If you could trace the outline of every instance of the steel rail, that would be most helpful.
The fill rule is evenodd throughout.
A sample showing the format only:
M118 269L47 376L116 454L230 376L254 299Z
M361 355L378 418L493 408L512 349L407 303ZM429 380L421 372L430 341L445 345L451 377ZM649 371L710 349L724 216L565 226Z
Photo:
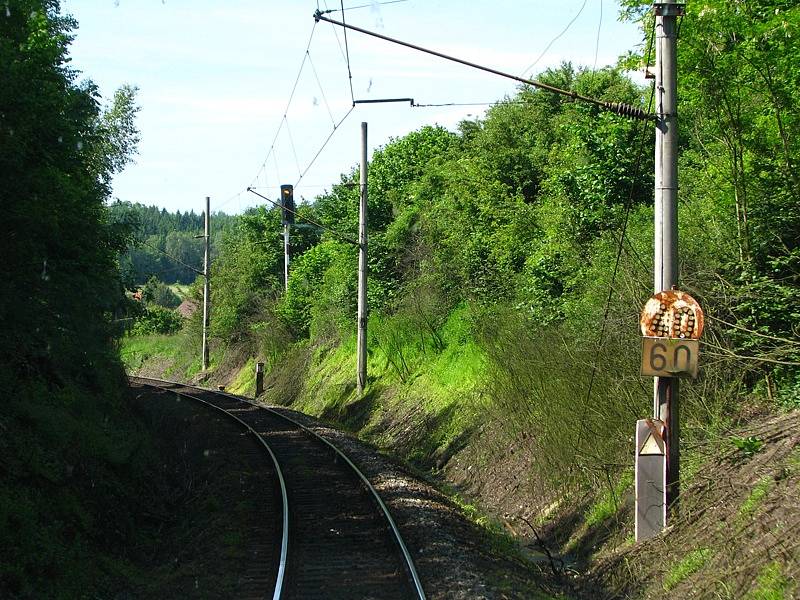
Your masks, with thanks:
M289 514L287 490L284 477L276 456L267 442L249 425L237 416L225 409L190 394L154 385L144 384L157 389L166 390L178 395L194 400L219 411L238 422L248 431L253 434L264 447L270 456L277 473L281 490L282 504L282 523L281 552L274 593L273 600L279 600L282 594L283 586L286 570L288 551ZM153 381L208 391L198 387L161 379L136 376L128 379Z
M210 389L178 382L153 378L139 378L192 388L225 396L260 408L296 426L328 446L338 454L350 467L359 478L372 495L390 526L391 530L404 558L409 574L413 581L418 600L426 600L426 596L420 579L410 553L394 520L388 508L373 485L357 466L336 446L325 438L296 420L270 407L258 404L249 399L223 391Z

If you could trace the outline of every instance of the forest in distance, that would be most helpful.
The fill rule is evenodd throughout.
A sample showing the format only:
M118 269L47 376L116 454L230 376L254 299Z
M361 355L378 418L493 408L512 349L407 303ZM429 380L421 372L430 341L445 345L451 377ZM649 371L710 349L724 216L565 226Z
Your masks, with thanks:
M45 597L97 589L101 596L135 568L112 551L119 540L151 535L126 521L113 533L101 525L111 515L132 513L144 493L151 463L146 434L125 405L125 374L158 362L170 377L239 387L250 394L253 360L265 362L271 401L326 417L425 472L447 479L450 460L465 449L477 456L470 477L482 478L513 449L527 462L517 484L532 523L555 503L587 526L623 529L620 497L631 490L631 427L652 412L652 385L639 376L639 311L653 290L653 123L633 120L527 86L451 130L431 124L377 147L369 164L369 382L363 398L354 391L358 249L331 232L358 236L358 166L345 164L340 179L310 202L298 205L298 225L307 219L325 227L292 227L290 278L284 285L281 210L265 204L236 215L211 215L211 370L200 370L201 311L183 319L148 292L142 302L131 298L133 291L183 283L195 304L202 300L202 282L188 265L203 268L203 213L180 213L111 199L111 180L137 152L137 89L127 85L106 97L69 64L69 47L76 25L54 0L13 0L0 22L0 201L7 210L7 232L0 240L0 381L14 391L0 409L0 596ZM695 482L707 447L738 448L741 466L769 442L756 436L731 440L729 430L756 415L786 415L800 407L800 8L790 0L689 1L679 37L679 211L681 288L699 300L707 316L698 378L681 384L682 441L687 449L682 485ZM613 65L595 69L566 63L536 75L538 80L583 95L651 110L652 85L638 86L625 73L653 64L651 3L622 0L622 17L640 23L644 42ZM774 588L789 598L799 569L797 556L770 561L759 555L754 573L776 573ZM764 490L795 480L797 465L789 464ZM734 508L740 523L760 513ZM53 574L50 582L34 578L44 568Z
M152 276L167 284L190 284L197 278L197 270L202 271L204 251L204 214L192 211L171 213L154 205L149 206L117 200L109 205L109 214L114 221L128 223L134 232L134 238L118 260L123 279L129 288L142 287ZM211 220L211 237L212 259L216 257L216 250L222 244L222 233L234 223L234 218L223 213L215 213Z

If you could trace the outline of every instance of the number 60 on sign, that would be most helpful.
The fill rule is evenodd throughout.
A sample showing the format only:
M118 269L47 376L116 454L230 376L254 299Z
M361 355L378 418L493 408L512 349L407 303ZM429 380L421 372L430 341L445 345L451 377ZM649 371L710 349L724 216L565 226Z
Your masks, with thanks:
M641 375L646 376L671 377L686 375L693 377L697 377L698 365L699 341L695 339L683 339L652 337L642 337L642 354Z

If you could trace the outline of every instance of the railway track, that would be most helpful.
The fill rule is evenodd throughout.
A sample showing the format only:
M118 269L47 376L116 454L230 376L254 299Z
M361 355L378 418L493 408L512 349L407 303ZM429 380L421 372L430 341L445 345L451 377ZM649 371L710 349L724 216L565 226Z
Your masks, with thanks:
M388 509L370 482L345 454L328 441L284 414L229 394L157 379L132 377L132 383L168 391L199 402L222 412L237 421L257 438L271 458L282 500L280 540L274 540L274 549L261 555L271 556L272 568L253 573L247 580L245 597L283 599L337 598L424 599L425 595L412 558Z

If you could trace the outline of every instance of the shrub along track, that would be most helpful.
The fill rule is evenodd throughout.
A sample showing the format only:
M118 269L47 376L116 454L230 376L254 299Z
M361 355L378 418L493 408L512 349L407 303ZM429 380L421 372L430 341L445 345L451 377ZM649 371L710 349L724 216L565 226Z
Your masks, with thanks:
M272 503L265 512L265 518L272 521L280 510L284 523L288 522L288 541L275 534L271 552L261 552L261 564L273 574L249 573L242 597L270 597L291 598L425 598L411 557L387 509L367 480L344 455L329 442L318 437L290 418L233 396L159 380L133 378L134 383L155 386L202 402L236 418L260 439L273 457L277 479L285 482L284 498L288 498L288 510Z

